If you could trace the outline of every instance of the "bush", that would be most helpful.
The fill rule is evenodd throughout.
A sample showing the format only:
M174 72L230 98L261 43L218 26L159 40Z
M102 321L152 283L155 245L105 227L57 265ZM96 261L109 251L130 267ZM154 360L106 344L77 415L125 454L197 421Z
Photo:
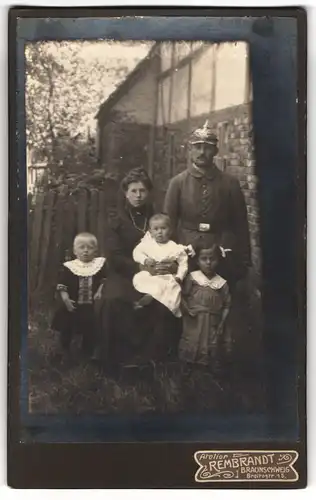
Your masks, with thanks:
M94 169L88 173L84 172L74 173L65 172L65 169L60 169L58 173L53 173L51 169L50 169L49 173L40 180L36 186L36 191L41 192L54 191L58 193L65 193L74 194L82 189L86 189L87 191L98 190L103 190L105 186L109 183L113 184L117 188L119 181L118 175L111 173L107 173L102 169Z

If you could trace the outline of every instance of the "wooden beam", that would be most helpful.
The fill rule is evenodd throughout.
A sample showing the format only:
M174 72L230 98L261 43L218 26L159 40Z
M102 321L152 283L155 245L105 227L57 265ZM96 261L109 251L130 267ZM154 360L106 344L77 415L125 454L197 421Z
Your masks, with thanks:
M168 120L168 124L172 123L171 122L172 101L173 97L173 90L174 76L174 72L173 70L170 74L170 86L169 93ZM172 47L172 55L171 66L174 67L175 53L175 42L173 42Z
M189 61L188 72L188 93L187 112L187 116L188 124L187 128L189 129L190 128L191 110L191 102L192 82L192 57ZM191 43L191 48L192 46L192 41Z
M212 71L211 92L211 101L210 110L211 112L215 110L216 96L216 79L217 67L216 69L217 63L217 44L214 44L212 48Z
M150 130L149 144L148 157L148 172L150 176L153 176L154 172L155 147L155 139L157 123L158 107L158 100L159 86L158 75L161 67L160 54L160 49L159 52L155 55L154 64L155 77L154 100L154 108L153 119Z
M209 47L208 43L207 45L201 47L197 49L193 52L182 59L176 64L171 63L171 67L164 71L160 73L159 78L160 79L162 79L172 74L175 70L175 69L179 69L186 65L195 58L202 54L205 50L206 51Z
M249 49L248 45L246 49L247 53L247 58L245 74L245 88L244 103L248 103L250 102L251 84L251 75L250 68L249 53Z

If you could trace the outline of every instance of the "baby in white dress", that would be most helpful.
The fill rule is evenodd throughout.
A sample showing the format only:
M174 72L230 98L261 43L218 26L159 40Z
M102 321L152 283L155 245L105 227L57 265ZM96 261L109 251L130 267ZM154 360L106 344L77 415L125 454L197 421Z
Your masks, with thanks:
M158 263L178 263L178 268L176 274L152 275L147 271L142 271L136 274L133 279L133 284L136 290L146 295L136 304L136 307L142 307L150 302L154 299L166 306L176 317L181 317L180 305L181 297L181 284L188 271L188 255L194 255L193 247L180 245L169 239L171 231L171 222L169 217L164 214L156 214L149 220L149 230L135 248L133 252L133 257L134 261L140 264L149 266Z

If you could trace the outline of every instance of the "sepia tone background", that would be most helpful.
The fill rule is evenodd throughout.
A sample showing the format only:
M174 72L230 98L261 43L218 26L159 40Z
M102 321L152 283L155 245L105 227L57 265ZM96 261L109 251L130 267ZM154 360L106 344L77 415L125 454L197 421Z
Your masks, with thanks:
M98 158L106 171L122 172L140 165L146 166L154 181L155 187L159 191L158 202L162 199L169 179L186 168L188 157L186 139L192 129L201 125L207 118L219 138L219 152L217 163L220 168L236 176L239 180L246 199L251 236L253 262L258 272L260 267L259 220L257 197L257 178L255 174L255 161L252 137L252 121L251 114L252 88L249 67L248 45L242 42L234 43L208 44L204 42L166 42L154 44L149 53L125 79L112 95L101 105L98 113L97 144Z
M106 214L115 208L117 191L120 179L131 168L142 166L147 169L154 182L157 209L160 208L170 178L187 167L187 138L192 129L202 125L207 118L219 138L219 152L216 161L219 167L238 178L246 200L251 240L252 259L255 273L259 276L261 267L259 216L251 110L252 100L252 87L249 68L248 45L243 42L212 44L201 42L123 43L102 41L98 42L47 42L28 45L26 51L27 72L26 87L28 187L29 191L29 233L30 291L39 294L52 292L50 284L54 284L59 263L70 255L73 238L78 231L89 230L98 235L101 254L105 251L104 230Z
M180 412L183 393L176 374L167 367L154 372L154 377L149 386L140 380L135 386L131 380L118 382L105 378L92 364L69 366L57 364L58 340L50 328L50 318L54 305L54 294L59 266L66 260L71 259L73 238L80 231L90 231L97 235L102 256L106 253L105 230L108 216L116 207L120 180L127 171L135 167L144 167L153 179L155 202L159 211L170 178L186 168L188 162L187 139L191 131L208 120L219 139L219 151L216 161L219 168L237 177L244 193L247 205L253 264L253 293L249 307L254 338L260 338L261 327L260 276L261 265L257 178L255 172L252 120L252 88L247 44L243 42L232 43L178 42L147 43L99 41L95 42L42 42L26 45L26 89L25 93L28 183L28 275L29 329L28 342L29 410L34 413L140 413L148 411ZM255 377L232 380L225 391L215 380L189 381L194 385L187 389L197 394L196 411L208 409L226 411L242 408L250 412L265 406L264 389Z

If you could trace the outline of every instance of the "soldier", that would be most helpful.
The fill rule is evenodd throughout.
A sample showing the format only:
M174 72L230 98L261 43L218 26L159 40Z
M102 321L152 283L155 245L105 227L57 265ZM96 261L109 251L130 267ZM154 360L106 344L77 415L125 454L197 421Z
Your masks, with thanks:
M206 122L203 127L194 131L189 140L191 162L187 169L171 179L166 195L164 205L164 210L171 218L177 242L186 245L190 244L195 245L203 242L211 246L215 243L224 249L228 249L227 256L222 273L232 287L240 280L246 277L248 269L251 265L249 231L245 201L238 180L217 168L214 162L214 158L218 152L217 139Z

